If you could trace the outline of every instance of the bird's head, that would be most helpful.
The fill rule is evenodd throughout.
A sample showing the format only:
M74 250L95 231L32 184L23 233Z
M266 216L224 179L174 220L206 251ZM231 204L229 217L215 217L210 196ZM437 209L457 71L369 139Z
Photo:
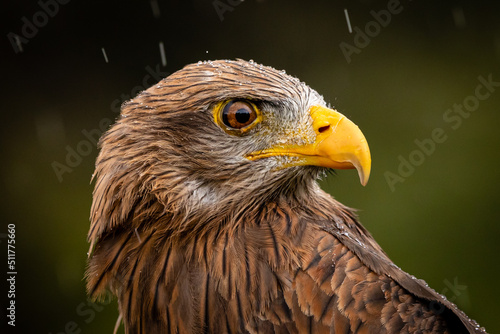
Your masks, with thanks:
M123 105L121 117L101 139L101 150L96 165L96 184L92 214L91 239L135 216L178 215L180 211L186 216L198 214L206 208L213 212L234 209L243 203L254 204L258 201L284 192L307 195L318 176L329 168L340 169L357 168L362 185L367 183L370 172L371 158L366 140L358 127L343 115L328 107L318 93L299 80L273 68L242 60L203 62L189 65L166 78Z

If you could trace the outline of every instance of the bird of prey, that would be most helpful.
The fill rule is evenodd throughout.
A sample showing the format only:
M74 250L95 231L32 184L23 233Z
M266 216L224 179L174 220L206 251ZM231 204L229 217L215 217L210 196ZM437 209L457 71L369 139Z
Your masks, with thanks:
M298 79L276 69L245 60L217 60L191 64L162 80L123 105L119 119L101 138L96 166L90 231L91 253L86 277L89 296L97 298L110 294L117 296L120 316L117 326L122 322L127 333L486 333L483 329L443 296L395 265L358 220L354 212L320 189L316 180L331 169L357 168L362 185L368 181L371 163L369 148L364 136L354 123L326 104L322 96Z

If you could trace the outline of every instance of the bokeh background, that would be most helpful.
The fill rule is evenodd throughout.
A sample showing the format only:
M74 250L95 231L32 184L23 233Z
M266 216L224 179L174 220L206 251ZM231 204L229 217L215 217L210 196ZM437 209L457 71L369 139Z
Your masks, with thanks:
M481 76L500 82L500 5L492 1L460 1L400 0L400 13L391 15L390 24L370 31L372 37L347 60L339 45L343 42L355 47L356 32L349 33L344 9L348 10L351 26L362 29L375 18L370 12L384 10L394 1L263 1L209 0L60 1L57 11L16 54L8 33L21 34L26 21L43 20L41 3L54 3L54 0L32 1L6 1L2 2L1 83L1 200L0 255L3 276L7 272L6 224L16 224L17 279L16 284L16 331L22 333L112 333L117 316L116 302L96 304L87 301L83 278L88 247L86 236L93 184L89 183L98 149L84 134L100 135L102 124L117 117L116 106L144 88L143 79L151 70L162 77L198 60L229 58L251 59L286 71L304 81L324 95L325 99L360 126L370 143L374 169L367 187L360 186L355 171L340 171L322 182L322 186L345 204L359 209L360 219L396 263L457 303L464 311L492 333L500 332L499 243L500 87L493 87L494 91L455 129L442 118L449 108L471 100ZM436 127L443 130L447 140L436 145L403 180L391 188L386 179L387 172L397 174L401 159L419 156L416 140L428 140ZM11 332L5 316L6 287L2 287L1 332ZM70 167L58 179L53 163ZM68 166L67 155L73 149L80 155ZM161 60L160 41L164 48L166 64Z

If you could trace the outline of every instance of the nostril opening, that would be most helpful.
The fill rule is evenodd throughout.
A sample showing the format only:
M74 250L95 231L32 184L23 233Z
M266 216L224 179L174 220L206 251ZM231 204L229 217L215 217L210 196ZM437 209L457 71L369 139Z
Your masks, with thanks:
M322 133L326 131L330 128L330 125L325 126L321 127L318 129L319 134L320 133Z

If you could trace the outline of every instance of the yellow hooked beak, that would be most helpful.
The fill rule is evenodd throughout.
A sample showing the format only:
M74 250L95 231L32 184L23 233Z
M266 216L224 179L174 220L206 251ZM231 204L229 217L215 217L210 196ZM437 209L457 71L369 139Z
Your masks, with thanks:
M313 127L316 134L316 140L311 144L300 145L278 146L264 150L250 153L247 157L250 161L275 156L289 156L297 158L286 167L304 165L311 165L337 169L349 169L356 168L358 172L361 184L365 186L368 181L371 168L371 158L369 148L366 140L360 129L351 121L341 114L334 110L320 106L312 106L309 110L313 123Z

